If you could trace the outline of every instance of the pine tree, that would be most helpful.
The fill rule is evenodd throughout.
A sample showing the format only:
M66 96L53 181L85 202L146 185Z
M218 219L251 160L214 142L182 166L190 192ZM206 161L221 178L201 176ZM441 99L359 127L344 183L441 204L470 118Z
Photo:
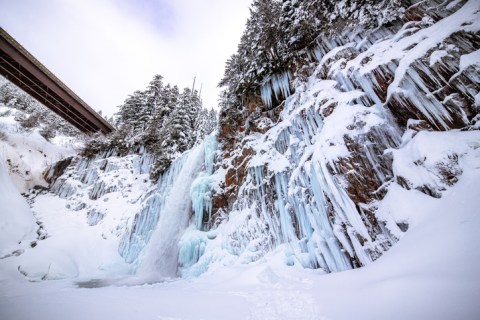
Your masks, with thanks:
M131 126L133 130L133 135L137 135L143 132L146 127L150 117L150 108L147 107L146 98L146 93L141 91L137 90L125 100L125 103L120 107L120 111L118 113L119 118L118 123L121 124L127 124Z
M158 98L156 102L156 107L154 113L151 118L145 135L145 141L148 146L154 151L154 153L158 154L162 151L158 151L160 145L159 140L163 140L164 130L162 131L163 127L169 125L167 120L171 114L175 107L178 102L178 89L175 85L173 88L168 84L163 87L159 93Z
M287 73L297 71L298 66L303 66L310 58L309 52L315 49L322 36L328 36L339 31L343 28L357 28L377 26L389 20L395 19L400 13L393 12L401 6L401 0L386 1L362 0L337 1L333 0L254 0L250 10L250 15L236 53L230 57L226 63L225 72L219 86L226 86L231 93L240 101L251 96L257 96L261 88L267 86L272 82L281 81L278 77Z
M247 21L246 28L241 38L237 53L231 56L227 62L224 76L219 85L220 86L228 86L230 91L238 96L242 96L250 94L255 94L259 89L261 85L273 75L284 71L289 68L284 58L287 48L284 42L283 30L280 25L281 9L281 2L274 0L254 0L250 10L250 17Z
M185 88L181 95L176 108L172 113L172 117L170 119L171 133L170 138L176 147L175 151L181 153L188 149L192 146L194 118L197 113L196 104L194 101L194 95L189 88Z
M171 89L169 84L166 88L162 97L162 111L161 115L163 120L162 125L166 125L167 118L168 118L177 105L179 101L180 97L179 89L175 84Z
M208 110L203 108L199 110L196 121L194 126L195 140L195 144L198 144L205 139L205 137L213 132L217 127L217 114L214 109Z
M156 74L150 82L147 89L145 93L146 97L147 112L152 116L157 112L157 110L160 106L161 102L161 98L164 93L163 76Z
M205 109L201 109L198 113L197 117L195 121L194 128L195 140L195 144L199 143L204 139L207 134L206 132L207 130L206 125L207 127L208 117L208 111Z
M218 115L216 110L212 109L210 109L207 119L207 123L205 127L205 131L207 135L211 133L217 129L218 123Z

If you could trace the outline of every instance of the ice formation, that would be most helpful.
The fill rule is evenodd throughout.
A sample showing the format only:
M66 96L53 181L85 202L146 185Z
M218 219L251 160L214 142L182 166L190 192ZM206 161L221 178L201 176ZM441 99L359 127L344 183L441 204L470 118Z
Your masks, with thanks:
M274 93L276 99L286 98L291 94L290 86L289 82L292 76L288 71L280 74L276 74L264 82L264 83L261 87L261 97L264 103L269 106L272 106L272 97Z
M305 267L321 268L328 272L339 271L368 264L379 257L403 236L406 226L390 217L378 213L378 205L392 184L400 183L406 188L414 188L438 198L446 184L433 175L433 180L408 181L391 165L394 152L406 143L404 130L415 133L422 130L448 130L467 126L477 111L472 103L478 94L478 51L473 39L480 29L478 1L468 1L449 5L436 19L428 18L428 3L418 4L414 9L425 13L425 17L389 27L380 27L373 31L346 32L332 39L323 37L312 54L318 61L312 76L305 80L297 79L290 83L290 75L286 73L266 80L260 91L267 110L272 108L274 93L277 100L286 99L278 121L265 132L253 129L231 145L244 150L230 150L222 165L225 172L245 172L229 214L215 230L215 239L202 238L198 268L190 268L197 272L213 261L236 257L237 261L248 263L259 259L279 246L285 246L284 257L287 264L300 264ZM268 113L251 113L247 113L245 123L261 123ZM444 169L452 178L459 174L452 163ZM291 95L290 84L295 90Z
M215 156L217 149L216 135L208 135L204 141L205 163L205 168L193 182L190 189L190 193L194 215L195 226L198 230L202 230L203 227L204 213L207 212L207 222L211 222L212 206L212 193L211 191L214 180L212 176L213 173Z

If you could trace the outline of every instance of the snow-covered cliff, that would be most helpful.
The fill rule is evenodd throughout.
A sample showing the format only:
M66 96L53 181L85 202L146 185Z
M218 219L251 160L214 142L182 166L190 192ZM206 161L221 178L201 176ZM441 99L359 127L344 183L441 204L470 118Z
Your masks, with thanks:
M396 204L385 205L384 199L394 198L399 187L408 190L417 190L435 198L462 177L462 155L475 152L478 135L479 91L479 1L423 1L409 7L401 20L374 29L346 30L338 36L322 39L314 52L313 72L308 77L298 71L292 82L288 83L289 76L279 76L262 87L261 97L254 97L236 113L236 120L220 122L229 124L220 128L220 143L223 147L223 168L226 172L221 192L214 197L214 218L224 219L218 230L231 226L231 230L226 233L221 246L244 262L256 260L283 245L285 263L323 269L328 272L363 266L377 259L404 235L410 221L389 214ZM295 92L278 105L271 106L272 100L289 94L290 90ZM460 151L445 147L446 141L457 140ZM207 241L207 257L211 241Z

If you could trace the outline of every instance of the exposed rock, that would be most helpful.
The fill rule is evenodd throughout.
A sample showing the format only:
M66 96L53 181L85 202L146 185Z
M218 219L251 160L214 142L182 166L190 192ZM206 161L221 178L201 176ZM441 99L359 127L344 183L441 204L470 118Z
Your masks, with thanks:
M50 184L63 174L67 167L72 163L73 157L70 157L63 160L56 162L55 164L45 171L43 175L45 180Z

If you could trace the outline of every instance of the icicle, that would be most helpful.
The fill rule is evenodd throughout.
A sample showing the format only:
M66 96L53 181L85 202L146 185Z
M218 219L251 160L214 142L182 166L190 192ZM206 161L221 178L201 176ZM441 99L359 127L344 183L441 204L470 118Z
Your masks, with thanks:
M327 205L324 193L325 186L320 183L323 179L323 175L320 175L320 179L314 167L312 167L312 171L310 175L311 179L311 185L315 200L315 204L316 214L315 214L317 225L317 242L319 242L321 252L325 259L328 266L331 271L340 271L350 269L351 267L348 259L341 250L338 241L334 235L332 227L327 215Z
M185 233L181 239L179 243L179 266L181 271L189 268L199 261L200 258L204 253L206 245L207 237L206 233L189 229ZM183 277L187 274L182 274Z
M369 241L372 241L365 226L352 201L348 196L343 188L339 187L339 183L335 181L331 174L329 173L325 163L321 162L318 167L322 178L318 180L321 187L325 192L332 203L336 212L342 214L351 224L360 235ZM313 172L317 171L313 167Z
M261 86L261 96L262 100L267 106L271 106L272 104L272 88L269 82L268 82Z
M198 230L202 230L203 224L204 213L208 213L208 221L211 221L212 205L212 195L211 191L213 180L212 173L213 175L213 166L217 149L217 145L216 134L214 133L205 138L204 144L205 162L205 172L202 172L193 182L190 189L190 195L192 202L192 206L195 217L195 225Z
M211 188L212 180L211 176L205 173L201 173L199 177L194 180L190 189L190 195L192 203L192 208L194 212L195 218L195 225L198 230L202 230L203 221L204 213L207 212L210 219L211 215L211 200L212 202L211 193Z
M206 137L204 142L205 148L205 169L206 173L210 175L213 174L213 166L218 145L217 140L216 133L212 133Z
M278 211L280 216L280 224L282 232L282 242L290 242L296 240L296 237L293 229L293 225L291 217L286 204L285 199L287 195L287 179L285 175L278 172L275 176L275 187L277 196L276 205Z
M270 79L266 80L261 87L261 93L262 101L268 106L272 106L272 93L274 93L276 98L280 99L281 97L286 98L290 95L291 92L289 80L291 79L291 74L287 71L279 74L272 75Z

